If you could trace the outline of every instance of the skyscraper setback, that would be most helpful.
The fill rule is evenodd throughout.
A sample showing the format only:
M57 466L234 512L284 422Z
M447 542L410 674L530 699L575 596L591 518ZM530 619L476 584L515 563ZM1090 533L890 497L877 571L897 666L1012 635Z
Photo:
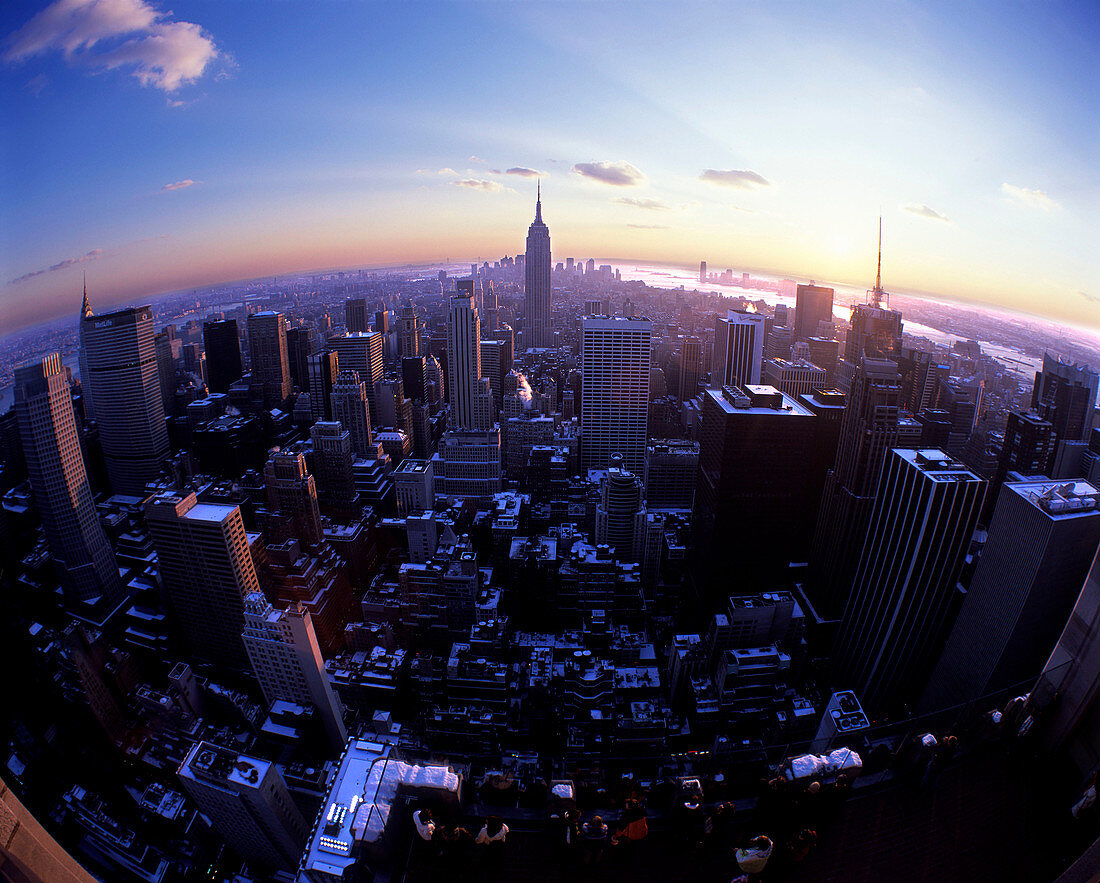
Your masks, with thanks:
M266 311L250 316L248 322L249 347L251 358L251 376L252 398L263 403L264 408L280 408L290 395L291 387L286 319L282 313Z
M536 205L536 216L529 229L526 242L525 281L526 338L529 347L544 348L553 346L552 316L551 259L550 234L541 214L541 188L539 187Z
M97 405L96 416L109 479L115 493L143 496L146 483L159 477L170 448L158 373L154 339L155 333L151 306L142 306L99 315L87 313L82 320L81 330L86 356L88 376L85 380Z

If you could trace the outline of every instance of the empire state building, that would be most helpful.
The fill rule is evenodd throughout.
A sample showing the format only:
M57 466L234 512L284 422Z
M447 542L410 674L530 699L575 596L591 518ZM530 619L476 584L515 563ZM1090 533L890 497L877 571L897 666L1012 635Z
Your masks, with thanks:
M537 198L535 219L530 226L526 241L525 278L526 335L528 347L547 348L553 346L553 335L551 319L551 252L549 231L541 216L541 188L539 187Z

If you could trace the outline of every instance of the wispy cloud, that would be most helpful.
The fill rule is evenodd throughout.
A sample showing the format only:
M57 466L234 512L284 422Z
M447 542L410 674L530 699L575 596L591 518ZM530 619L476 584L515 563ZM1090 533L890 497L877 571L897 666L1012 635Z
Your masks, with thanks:
M1037 208L1048 211L1058 207L1058 203L1043 191L1036 189L1029 189L1013 185L1006 182L1001 185L1001 192L1012 199L1030 207Z
M490 192L500 192L508 189L498 182L484 179L468 178L451 182L456 186L472 189Z
M160 191L174 191L188 188L202 182L197 182L191 179L186 179L163 185Z
M1100 304L1100 295L1095 294L1091 294L1080 289L1077 293L1083 298L1088 301L1094 303Z
M655 224L650 225L644 224L636 224L630 223L626 225L629 228L644 230L664 230L669 229L669 225Z
M652 198L616 197L613 202L647 210L662 211L672 210L672 206L660 200Z
M143 85L171 92L202 77L215 60L224 57L211 38L197 23L171 20L171 13L159 11L144 0L55 0L7 38L3 58L10 64L17 64L37 56L59 51L66 62L95 71L125 69Z
M518 176L528 178L544 176L546 174L538 170L525 167L511 167L506 170L504 174Z
M96 248L82 255L66 259L47 267L30 272L11 280L8 284L17 284L38 276L65 268L99 259L104 253L103 248Z
M756 188L770 186L770 182L759 174L750 170L727 170L705 169L699 176L699 180L717 185L731 187L737 189L751 190Z
M37 99L50 81L44 74L38 74L26 83L24 88Z
M926 205L922 204L910 203L901 206L902 211L924 218L944 222L950 224L950 219Z
M467 162L472 164L487 165L485 160L475 155L468 156Z
M578 163L573 166L573 171L585 177L613 186L633 186L643 183L646 179L644 174L629 162L621 161L607 161L584 163Z

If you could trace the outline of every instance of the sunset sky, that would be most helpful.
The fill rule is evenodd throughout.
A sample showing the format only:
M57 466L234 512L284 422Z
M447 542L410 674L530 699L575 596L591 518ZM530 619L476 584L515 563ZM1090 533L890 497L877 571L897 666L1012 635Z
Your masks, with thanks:
M539 174L555 260L569 256L695 262L865 285L873 281L876 217L884 215L885 287L981 301L1100 329L1100 15L1094 2L773 3L518 2L430 3L59 0L51 4L0 4L0 111L5 119L0 187L0 333L77 311L83 271L97 308L153 297L163 291L296 270L442 260L493 260L522 250Z

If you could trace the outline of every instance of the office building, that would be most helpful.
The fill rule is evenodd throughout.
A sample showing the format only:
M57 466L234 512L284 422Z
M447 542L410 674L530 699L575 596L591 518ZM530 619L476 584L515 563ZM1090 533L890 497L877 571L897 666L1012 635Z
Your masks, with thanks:
M692 510L698 472L699 456L699 443L668 439L648 442L645 454L644 481L646 505L648 510L663 509Z
M581 466L583 470L608 467L613 453L622 454L625 469L638 474L644 469L644 455L648 437L648 414L650 383L652 325L648 319L589 317L582 320L581 366L582 379L581 446Z
M619 561L640 561L642 557L646 511L643 502L643 484L637 477L621 467L622 458L613 454L611 464L600 484L600 498L596 511L596 543L609 545Z
M417 314L416 307L410 305L401 308L398 318L398 329L399 351L400 355L405 358L413 358L425 355L422 345L421 337L422 329L420 318Z
M332 418L343 426L350 434L353 451L360 457L369 458L375 453L376 449L373 445L370 407L365 383L361 382L357 372L346 370L339 373L331 390Z
M181 784L217 832L240 857L258 869L276 869L288 872L295 872L309 832L309 826L298 809L276 764L201 740L193 745L177 771Z
M419 459L407 458L393 471L393 480L396 494L398 514L403 516L432 509L434 501L434 473L431 461Z
M738 556L738 571L774 577L792 561L804 560L809 546L811 468L816 418L804 405L768 386L747 386L708 390L704 395L700 434L699 475L695 498L696 551L703 573L714 574L728 570L732 553Z
M482 377L480 320L471 295L461 294L450 297L447 319L447 342L448 382L450 386L451 427L456 429L489 431L494 422L492 390L488 378Z
M952 625L960 600L958 579L983 500L987 483L962 465L935 449L912 450L894 449L888 455L852 589L834 647L834 683L852 688L873 716L916 700L926 683Z
M249 351L251 359L250 375L251 399L267 409L281 408L292 393L287 338L287 325L285 315L274 311L264 311L250 316L248 320Z
M143 496L146 483L158 478L169 453L169 442L157 365L154 337L155 333L151 307L145 306L84 317L82 327L88 374L85 380L97 405L96 419L110 483L116 493Z
M845 361L856 367L863 358L897 360L901 353L902 327L902 317L900 312L878 304L855 304L852 309L850 325L845 344Z
M85 340L85 320L93 315L87 291L86 277L83 288L83 298L81 310L78 319L78 366L81 384L81 393L84 409L85 418L90 421L95 419L94 405L92 397L87 360L87 352Z
M40 360L20 366L15 371L15 410L28 476L51 556L68 601L85 605L89 613L96 606L103 614L113 610L123 593L117 562L96 510L84 463L69 384L63 371L59 354L53 353Z
M204 323L203 334L207 365L209 392L228 394L230 385L241 379L243 375L238 324L234 319Z
M311 549L322 541L323 535L315 480L308 470L304 454L286 451L276 451L267 462L264 472L266 501L269 512L277 526L272 532L278 542L293 537L305 547Z
M1010 472L1026 475L1046 474L1055 453L1057 440L1052 425L1033 411L1026 412L1017 410L1009 413L994 475L983 511L982 524L988 524L998 500L1000 490Z
M247 669L247 659L241 639L244 595L259 589L243 520L238 506L198 502L194 492L181 495L163 493L151 497L144 503L144 513L158 558L161 576L171 613L190 652L201 660L238 669Z
M1039 675L1070 615L1100 544L1100 491L1084 481L1008 481L1001 490L986 541L954 627L920 704L928 712L1012 688L1024 693Z
M833 307L834 291L830 288L812 284L806 285L798 285L796 291L794 339L804 341L817 336L820 322L833 323Z
M281 699L315 709L321 719L333 751L338 754L347 743L347 733L343 719L343 708L331 687L309 611L299 602L292 604L284 610L275 610L262 593L254 592L245 597L243 643L268 706Z
M839 344L838 340L816 337L812 337L807 340L808 361L826 371L827 388L832 388L835 384L835 378L839 353Z
M345 301L345 330L353 334L370 332L370 317L366 300L362 298L350 298Z
M499 426L488 430L451 430L444 434L437 452L430 461L433 470L435 495L451 498L487 500L501 490L501 448Z
M1047 474L1054 476L1063 474L1074 475L1082 474L1076 463L1087 446L1077 442L1088 442L1100 385L1100 375L1086 366L1065 363L1044 353L1043 370L1036 373L1032 398L1032 409L1051 424L1057 440L1057 447L1047 467Z
M901 389L900 406L910 414L917 415L936 404L940 385L948 380L951 366L937 363L935 354L906 347L902 349L898 362L899 378Z
M303 392L309 391L308 355L314 350L313 339L313 334L310 328L301 326L287 328L287 339L288 361L292 386Z
M682 401L687 401L698 395L702 364L702 356L701 341L693 336L681 340L679 363L679 393L678 398Z
M528 347L548 348L553 346L552 314L551 261L550 233L541 216L541 193L540 188L537 195L535 219L530 226L526 242L525 277L525 335Z
M827 371L803 359L790 360L782 358L768 358L765 363L765 382L789 396L794 397L810 394L818 390L827 388Z
M818 621L836 621L843 612L858 562L859 553L868 525L887 452L897 445L899 412L898 401L900 390L893 361L867 360L857 369L842 417L834 465L826 477L817 520L811 558L811 577L805 591Z
M313 449L312 464L320 501L328 506L350 511L357 501L357 493L353 466L356 459L350 433L337 422L319 421L312 426L310 432Z
M357 372L361 381L365 383L371 414L375 413L375 384L382 378L384 370L384 345L382 333L377 332L359 332L330 337L327 342L327 347L337 353L338 366L341 371L352 370Z
M315 421L333 421L332 389L339 372L339 359L336 351L325 349L307 356L308 387L311 417Z
M710 388L720 389L726 386L759 385L761 381L766 317L762 314L729 309L726 316L716 318Z

